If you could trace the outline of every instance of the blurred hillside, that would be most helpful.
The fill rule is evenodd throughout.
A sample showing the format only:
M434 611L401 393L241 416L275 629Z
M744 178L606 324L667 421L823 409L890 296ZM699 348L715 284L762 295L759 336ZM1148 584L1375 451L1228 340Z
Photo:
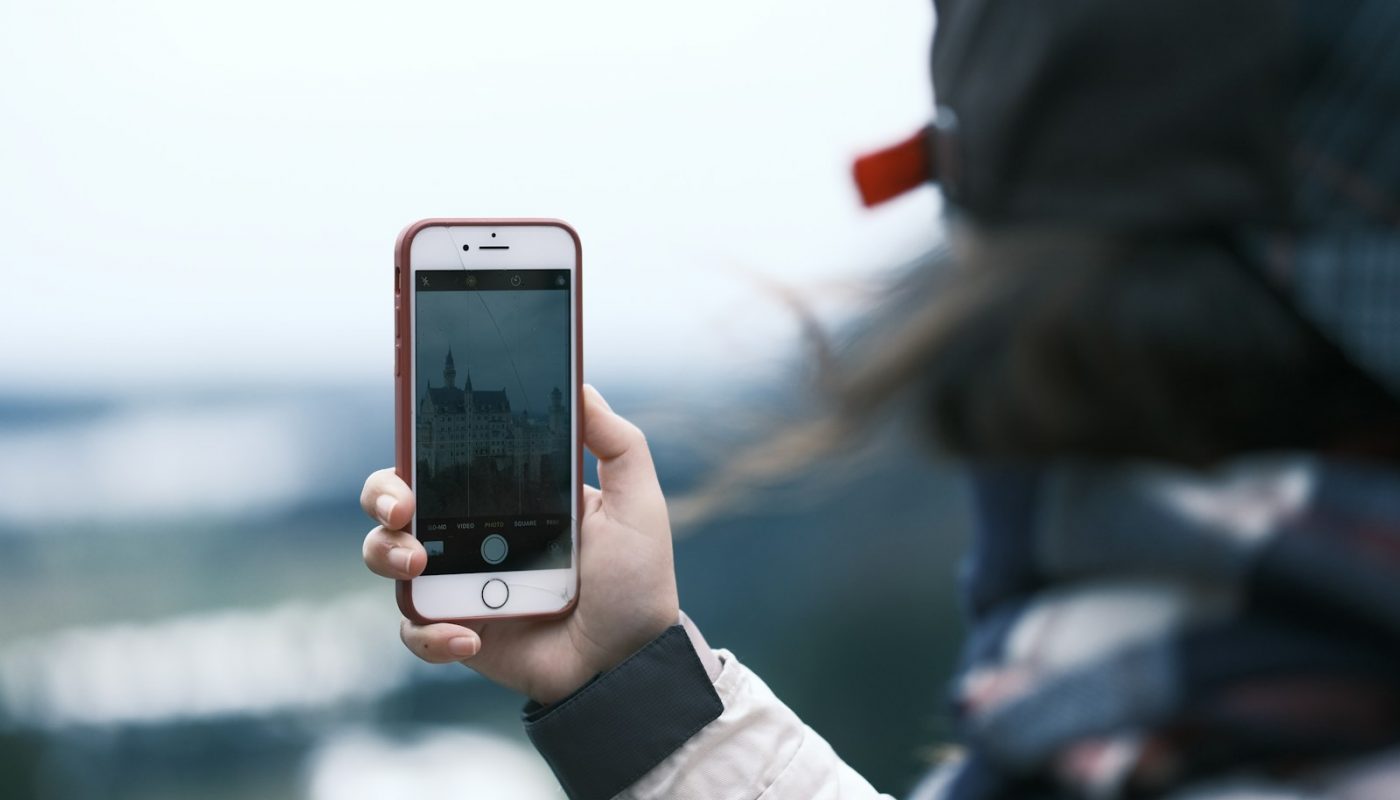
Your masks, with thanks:
M395 768L439 790L454 786L452 737L467 737L478 755L500 746L517 758L518 774L503 772L504 756L490 758L490 771L510 797L540 778L542 763L520 744L519 700L459 667L420 665L399 646L391 588L361 567L358 543L368 524L355 503L364 474L390 462L389 391L371 390L204 392L182 397L9 398L0 403L0 442L6 474L27 488L0 505L0 602L10 613L0 616L0 784L35 798L301 797L389 778ZM683 604L714 644L734 650L856 767L887 791L901 792L921 769L921 751L947 735L940 696L958 634L952 599L953 563L966 527L960 486L892 428L864 458L826 460L678 534L677 561ZM678 397L656 387L607 388L612 405L647 429L667 492L679 497L802 406L794 395L728 390L730 394ZM145 504L142 495L182 498L178 504ZM349 763L366 772L358 782L342 773ZM471 797L496 797L478 780Z

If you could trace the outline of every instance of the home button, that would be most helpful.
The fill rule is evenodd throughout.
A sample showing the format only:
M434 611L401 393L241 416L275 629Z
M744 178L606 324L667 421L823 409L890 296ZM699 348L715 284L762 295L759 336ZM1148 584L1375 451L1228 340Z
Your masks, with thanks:
M489 609L499 609L508 601L509 591L507 584L499 579L491 579L484 584L482 591L482 601Z

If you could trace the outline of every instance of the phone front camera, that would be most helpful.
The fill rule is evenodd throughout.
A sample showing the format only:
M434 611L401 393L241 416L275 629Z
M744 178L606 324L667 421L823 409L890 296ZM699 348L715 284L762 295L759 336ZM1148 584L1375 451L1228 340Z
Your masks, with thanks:
M470 246L469 244L465 244L461 247L463 251L468 251L470 250Z

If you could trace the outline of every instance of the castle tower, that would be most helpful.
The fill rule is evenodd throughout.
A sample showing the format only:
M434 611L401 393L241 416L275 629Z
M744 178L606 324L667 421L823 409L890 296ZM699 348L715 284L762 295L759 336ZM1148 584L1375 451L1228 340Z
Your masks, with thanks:
M557 436L568 430L569 424L564 412L562 401L562 394L559 388L555 387L550 393L551 405L548 416L550 432Z
M455 388L455 375L456 377L455 364L451 348L449 345L449 350L446 357L443 376L446 387L451 388Z

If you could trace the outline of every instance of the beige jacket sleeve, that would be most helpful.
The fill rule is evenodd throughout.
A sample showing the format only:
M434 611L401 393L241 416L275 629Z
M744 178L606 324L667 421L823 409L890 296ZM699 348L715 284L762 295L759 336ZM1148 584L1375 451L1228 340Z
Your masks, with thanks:
M714 685L724 707L722 714L618 797L627 800L850 800L888 799L840 759L824 739L804 723L757 677L727 651L718 649L718 673Z

